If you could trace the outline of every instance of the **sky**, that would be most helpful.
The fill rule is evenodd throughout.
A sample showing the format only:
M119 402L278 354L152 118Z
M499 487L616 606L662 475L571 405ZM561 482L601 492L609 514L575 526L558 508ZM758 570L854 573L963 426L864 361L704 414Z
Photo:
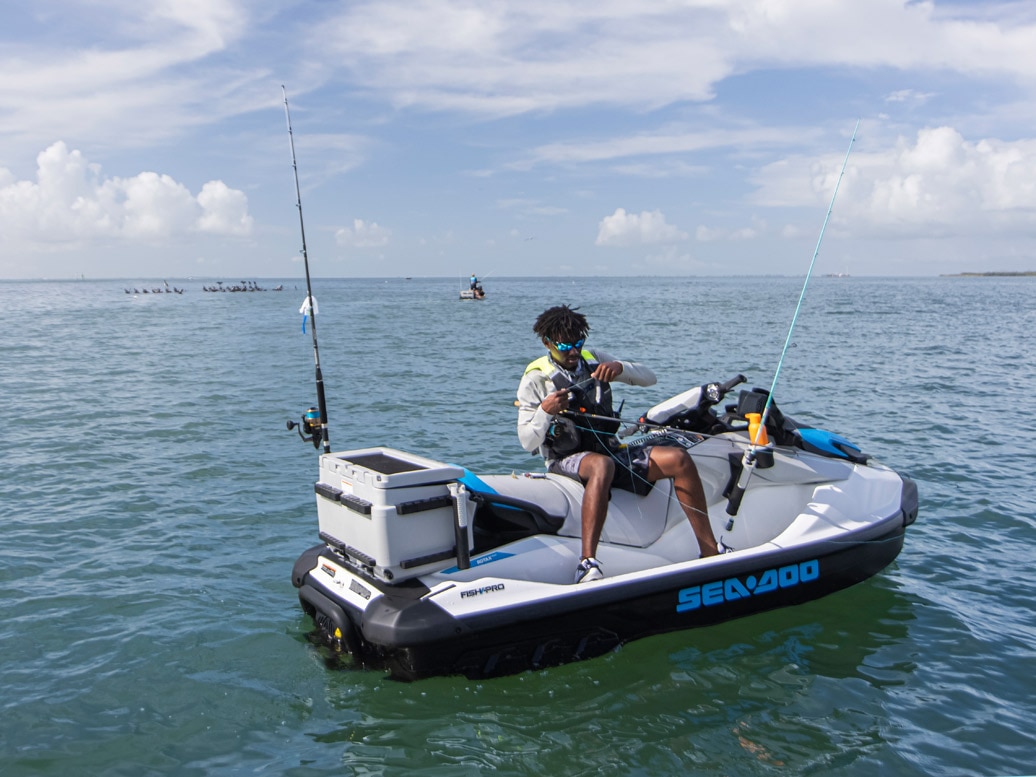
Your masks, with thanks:
M1030 2L857 0L189 0L34 0L0 7L0 278L287 278L304 276L303 243L313 277L439 277L804 275L816 256L813 273L895 277L1036 269L1036 4ZM299 185L297 196L290 139L294 142Z

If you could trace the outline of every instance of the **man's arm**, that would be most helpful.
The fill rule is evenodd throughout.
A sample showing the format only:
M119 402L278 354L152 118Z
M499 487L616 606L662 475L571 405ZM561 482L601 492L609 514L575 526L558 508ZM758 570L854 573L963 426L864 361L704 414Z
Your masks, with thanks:
M522 448L534 454L544 442L554 417L541 407L542 400L551 392L546 376L541 371L533 371L524 375L517 391L518 403L518 415L517 430Z
M651 369L639 363L619 360L604 351L590 350L600 365L611 364L617 364L621 366L621 372L607 379L608 382L617 381L631 385L644 386L650 386L656 384L657 378Z

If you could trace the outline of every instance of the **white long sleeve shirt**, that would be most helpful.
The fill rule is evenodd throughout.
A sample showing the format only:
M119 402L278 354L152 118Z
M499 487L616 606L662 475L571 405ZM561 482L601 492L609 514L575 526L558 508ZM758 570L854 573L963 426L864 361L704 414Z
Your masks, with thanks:
M547 460L548 454L544 442L554 418L540 407L541 402L549 394L555 391L556 387L550 377L554 371L563 369L550 360L550 372L539 369L527 369L517 390L518 408L517 431L522 448L531 453L538 451ZM649 368L635 362L623 361L601 350L583 348L584 359L587 353L593 358L586 360L598 363L617 360L622 366L622 372L613 380L631 385L650 386L656 382L656 376ZM586 378L585 362L581 362L579 369L583 372L569 373L575 382Z

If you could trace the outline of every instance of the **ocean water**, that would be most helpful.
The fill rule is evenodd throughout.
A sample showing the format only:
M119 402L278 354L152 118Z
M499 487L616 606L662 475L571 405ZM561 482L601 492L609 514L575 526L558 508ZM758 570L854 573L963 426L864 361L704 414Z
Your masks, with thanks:
M318 540L313 491L317 453L285 427L315 401L312 340L300 330L304 280L284 279L285 291L207 294L200 280L176 280L184 294L127 294L125 290L163 284L139 281L0 282L0 441L0 773L7 775L777 775L1011 775L1036 773L1036 510L1034 496L1036 278L827 278L812 279L774 394L782 411L844 435L919 483L921 510L897 562L868 582L815 602L710 628L640 640L598 659L482 682L445 677L408 684L332 665L310 634L289 579L294 558ZM652 365L660 379L654 388L617 388L631 417L684 388L745 373L751 384L769 388L801 288L802 278L614 279L487 279L485 302L459 302L460 279L314 280L333 449L388 445L490 473L539 467L516 443L513 397L524 364L542 353L530 326L543 307L562 302L578 305L591 321L593 344Z

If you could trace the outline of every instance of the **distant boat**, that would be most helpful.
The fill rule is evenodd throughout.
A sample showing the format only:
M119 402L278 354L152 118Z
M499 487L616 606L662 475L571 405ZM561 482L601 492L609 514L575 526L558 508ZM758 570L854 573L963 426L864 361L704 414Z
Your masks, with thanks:
M264 287L259 286L255 281L243 280L238 284L224 286L222 281L217 281L218 286L203 286L203 290L207 292L260 292L269 290ZM277 291L282 289L273 289Z
M466 287L465 288L463 279L461 283L460 300L481 300L485 298L485 292L476 274L472 273Z
M477 280L472 282L471 286L465 289L461 289L460 294L460 300L482 300L485 298L486 294L481 284Z

